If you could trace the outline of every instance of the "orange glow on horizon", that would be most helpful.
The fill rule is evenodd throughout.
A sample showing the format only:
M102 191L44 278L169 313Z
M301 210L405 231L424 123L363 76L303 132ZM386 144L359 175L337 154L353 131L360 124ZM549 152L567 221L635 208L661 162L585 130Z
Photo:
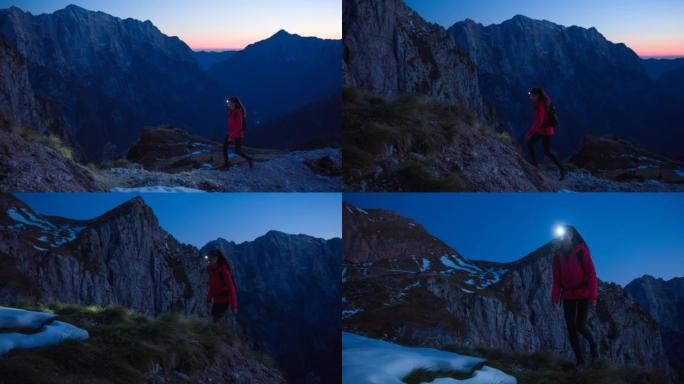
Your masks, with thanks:
M684 41L638 41L625 44L634 51L641 57L684 57Z
M244 35L230 39L219 36L187 36L185 37L179 36L191 49L196 51L201 50L213 51L234 50L242 50L248 45L267 39L273 35L278 31L273 31L266 35ZM313 37L324 39L340 39L340 36L317 36L319 35ZM298 34L294 31L287 31L292 34ZM300 34L301 36L308 37L307 35Z

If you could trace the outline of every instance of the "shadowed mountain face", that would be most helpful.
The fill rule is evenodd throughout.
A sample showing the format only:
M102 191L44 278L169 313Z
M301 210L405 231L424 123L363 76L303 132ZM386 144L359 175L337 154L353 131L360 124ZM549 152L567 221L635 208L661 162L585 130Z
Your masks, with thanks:
M362 210L345 203L343 214L345 232L343 236L343 328L348 331L409 345L440 347L451 345L462 347L488 347L505 351L530 352L544 351L568 358L572 356L561 310L554 310L551 305L551 258L561 244L554 240L515 262L504 264L470 260L427 233L419 224L393 213L380 210ZM619 285L601 282L597 310L589 315L588 325L598 343L602 357L616 363L635 366L667 373L668 367L657 324ZM403 234L414 230L415 236L401 235L401 239L411 239L409 251L393 246L391 233ZM370 248L375 258L367 257Z
M92 12L76 6L70 6L53 13L34 16L14 7L0 11L0 33L13 42L27 60L31 82L37 94L47 100L57 113L65 118L89 157L94 160L101 160L104 152L120 154L126 149L144 125L167 123L172 122L181 127L206 136L220 135L223 119L223 97L197 64L190 48L177 38L164 35L150 21L124 20L99 12Z
M586 134L613 134L632 140L647 148L658 151L676 151L671 139L682 126L663 116L663 107L654 81L648 76L640 59L634 52L623 44L615 44L607 40L594 28L566 27L546 21L533 20L524 16L517 16L498 25L483 26L471 20L456 23L449 30L458 44L466 50L477 66L480 86L486 100L493 103L499 118L520 137L532 124L532 114L527 92L531 87L542 86L547 90L558 109L559 125L556 138L559 152L566 155L574 151ZM654 126L658 126L659 136L652 135Z
M659 324L663 343L670 362L680 379L684 379L684 278L674 278L668 281L646 275L629 283L625 289L642 307L646 309Z
M239 96L245 105L248 112L248 122L250 127L266 123L307 105L340 93L340 40L326 40L313 37L301 37L282 30L267 39L247 46L244 50L237 52L228 59L213 65L208 71L209 76L219 84L224 95Z
M647 73L654 79L658 79L664 74L672 70L679 68L684 67L684 58L670 59L653 59L643 59L642 62Z
M238 318L250 327L252 334L276 360L285 372L290 383L328 383L339 382L341 375L339 358L341 329L339 314L341 239L324 240L302 235L287 235L280 232L272 231L252 242L238 244L221 239L207 244L202 250L203 255L211 249L220 249L231 263L238 291L239 309Z

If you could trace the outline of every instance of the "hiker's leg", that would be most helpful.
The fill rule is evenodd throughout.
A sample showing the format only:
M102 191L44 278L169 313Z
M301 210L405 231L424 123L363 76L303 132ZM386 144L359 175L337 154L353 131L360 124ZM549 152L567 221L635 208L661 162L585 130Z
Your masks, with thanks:
M586 325L586 321L590 302L589 300L579 300L577 306L576 329L590 344L591 353L592 357L597 358L597 347L595 341Z
M577 306L577 300L564 300L563 303L564 316L568 333L569 340L573 351L575 355L576 359L578 365L582 363L582 357L581 350L579 346L579 342L576 328Z
M253 161L252 158L245 154L241 149L241 138L236 138L235 141L235 153L242 157L248 161L250 167L254 166L253 165Z
M534 166L538 166L538 163L536 158L535 149L535 145L536 143L539 139L539 135L535 134L534 136L527 141L527 145L530 156L532 161L531 162Z
M543 141L544 151L545 156L553 161L559 169L563 169L563 168L559 160L556 156L551 150L550 141L550 136L546 135L542 136Z
M229 138L230 137L226 136L223 145L223 152L224 166L228 166L229 164L228 150L229 146Z

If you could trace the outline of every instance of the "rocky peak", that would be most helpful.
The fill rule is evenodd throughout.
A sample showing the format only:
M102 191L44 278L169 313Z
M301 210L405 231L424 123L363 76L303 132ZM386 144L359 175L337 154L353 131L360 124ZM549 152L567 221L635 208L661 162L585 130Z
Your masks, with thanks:
M479 91L475 66L464 51L455 44L446 31L438 25L427 22L411 9L401 0L382 0L378 1L347 0L343 2L343 85L363 89L381 96L393 97L409 94L420 94L451 102L462 104L479 115L483 114L482 100Z
M395 260L419 256L428 256L432 257L449 254L455 254L456 252L440 240L430 234L418 223L413 220L405 218L393 212L378 209L366 210L354 206L345 202L343 206L343 256L346 262L360 262L386 260Z

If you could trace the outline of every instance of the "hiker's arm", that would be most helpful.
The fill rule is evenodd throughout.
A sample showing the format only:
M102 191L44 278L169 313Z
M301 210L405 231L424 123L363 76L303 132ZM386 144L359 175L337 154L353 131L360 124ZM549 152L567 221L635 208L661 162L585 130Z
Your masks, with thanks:
M598 298L598 280L596 274L595 267L592 260L589 249L583 244L583 250L584 264L586 267L586 272L588 275L588 284L589 290L591 297L589 298L595 302Z
M223 271L226 279L226 286L229 296L229 302L231 309L233 313L237 313L237 295L236 290L232 276L227 271Z
M558 256L556 253L553 257L552 266L552 274L553 278L552 287L552 295L551 299L553 305L557 304L560 298L560 272L558 267L558 263L556 261Z

